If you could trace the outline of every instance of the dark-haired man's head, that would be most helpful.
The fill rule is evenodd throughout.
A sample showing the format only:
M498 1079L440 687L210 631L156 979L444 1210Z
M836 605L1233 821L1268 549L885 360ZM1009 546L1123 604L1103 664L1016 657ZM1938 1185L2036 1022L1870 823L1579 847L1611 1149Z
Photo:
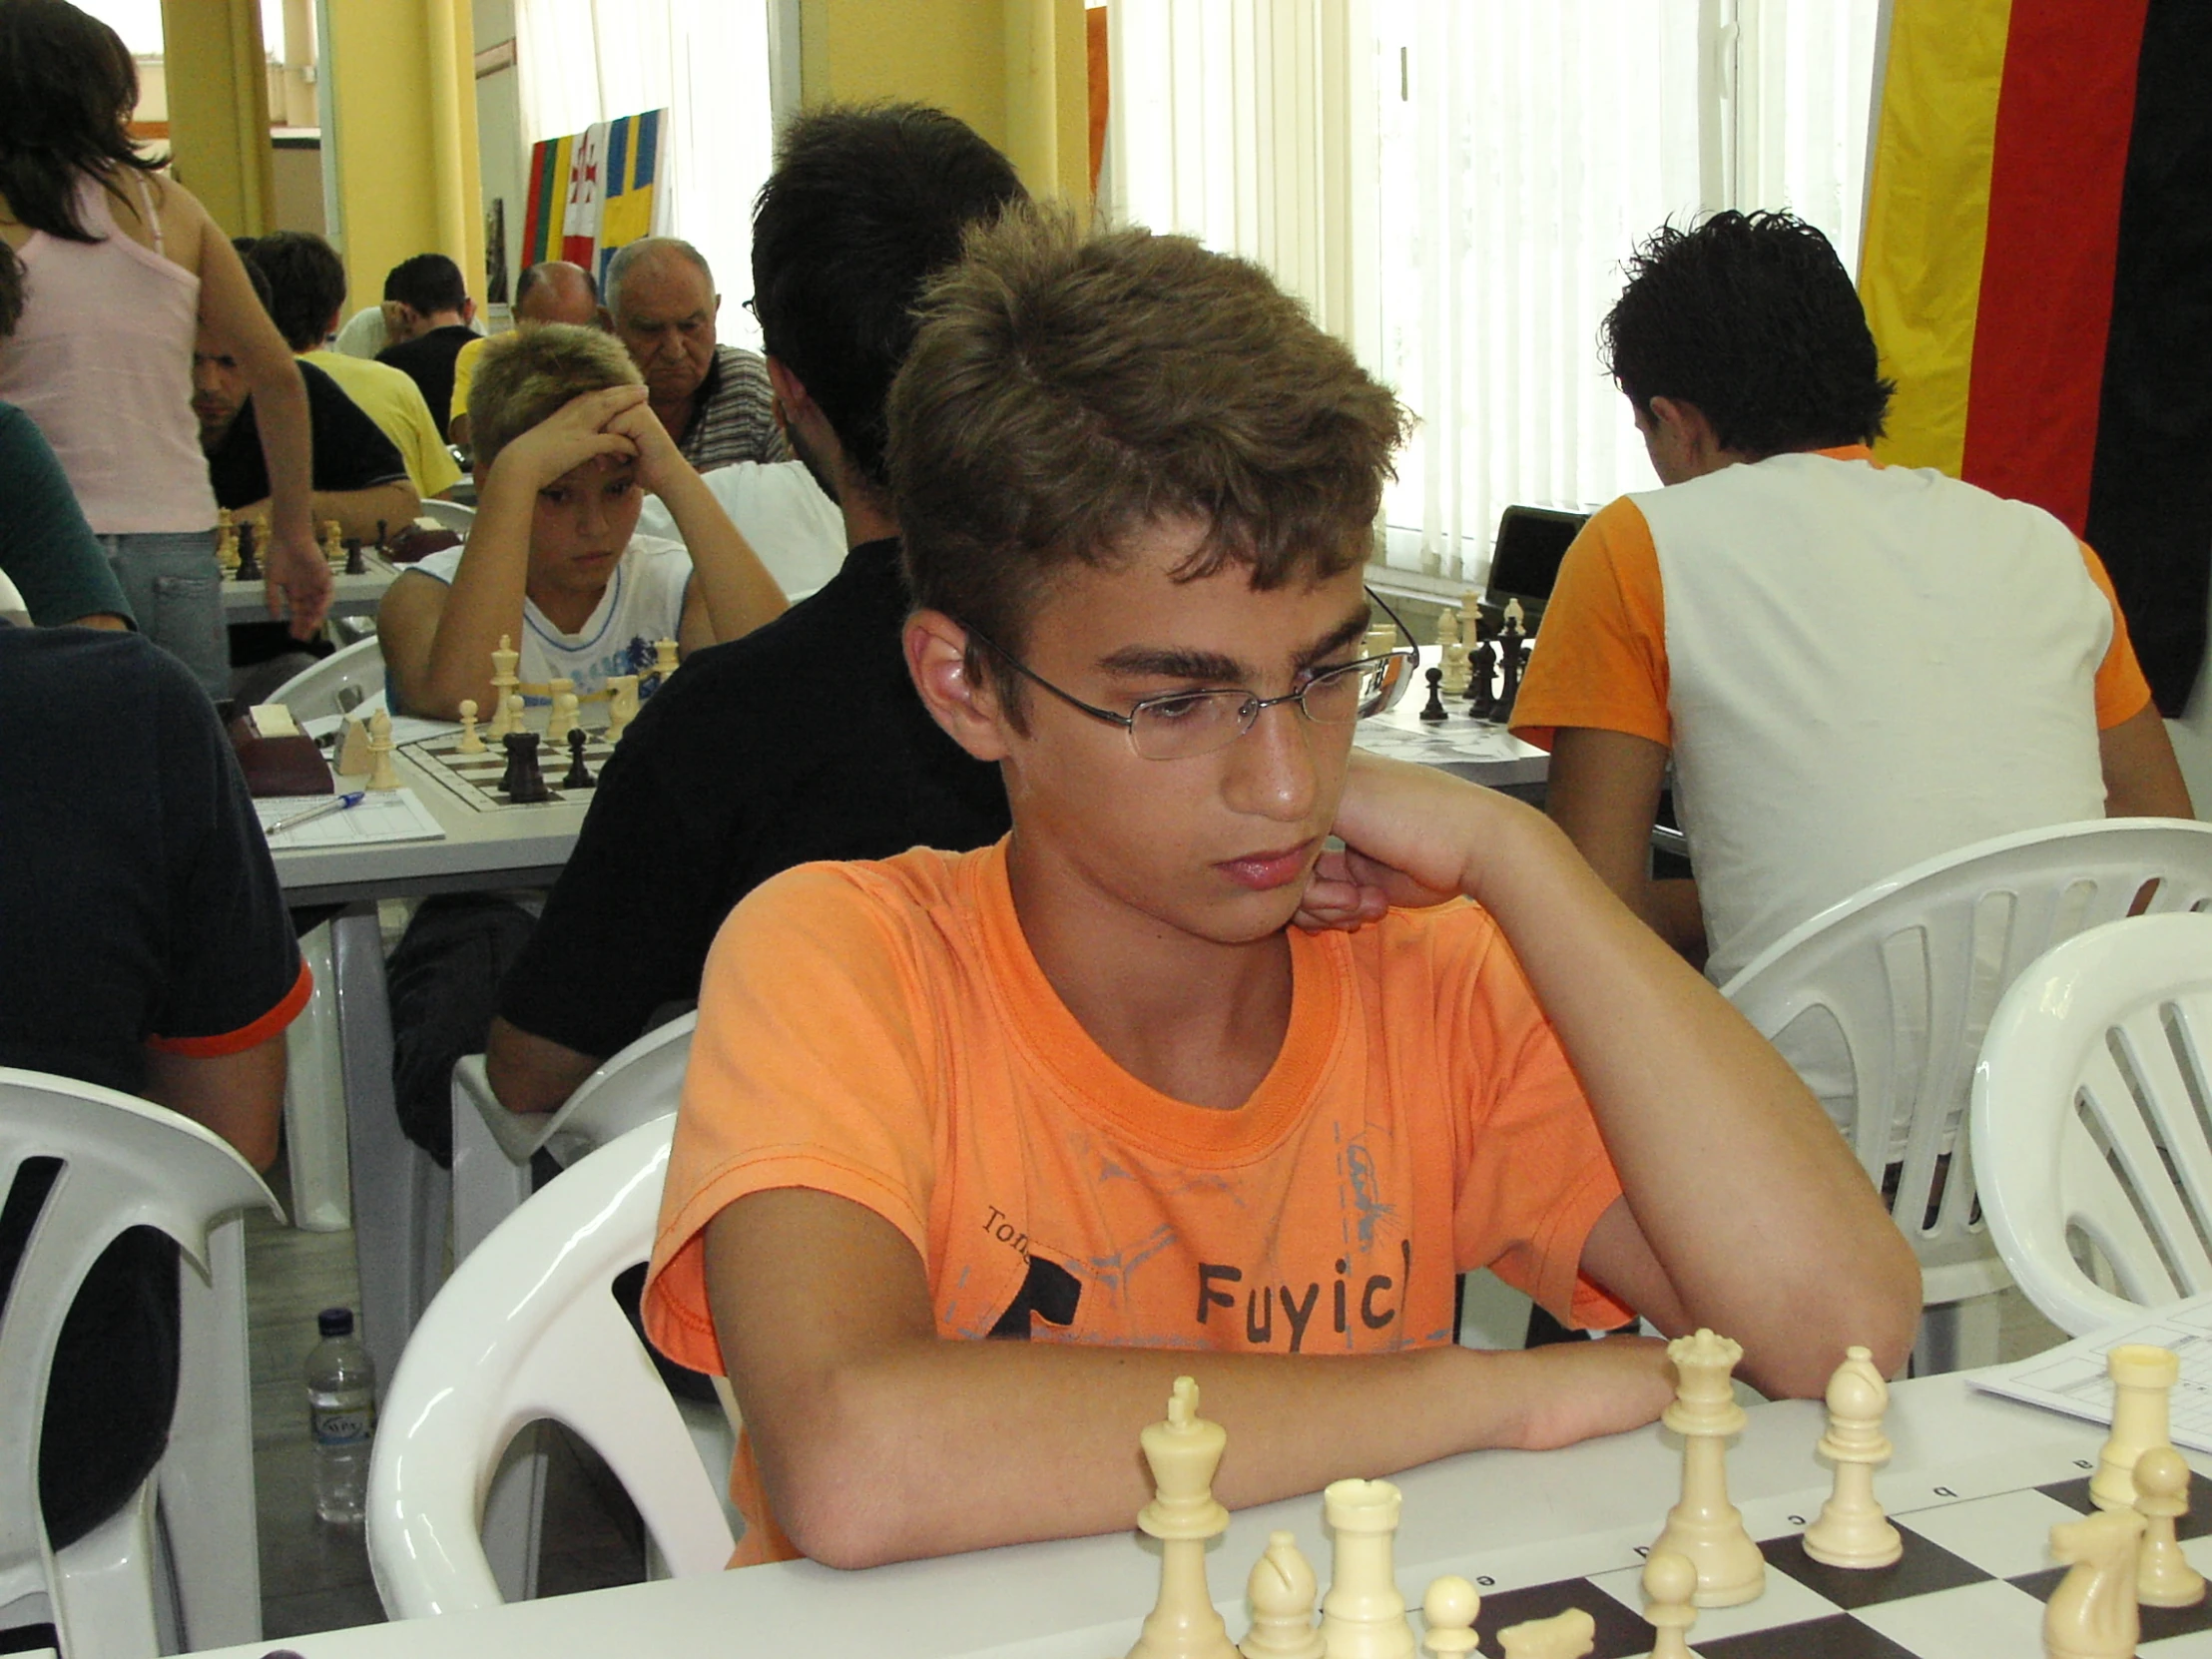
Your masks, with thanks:
M13 248L4 242L0 242L0 340L11 335L20 318L24 301L22 268Z
M278 232L257 240L247 262L267 278L271 291L270 310L279 330L295 353L319 348L335 327L345 298L346 278L341 260L323 239L310 233Z
M589 271L568 261L550 261L528 267L521 275L514 289L513 310L517 323L563 322L584 326L600 325L599 289Z
M437 327L470 322L475 308L458 266L448 257L433 253L415 255L392 269L385 280L383 295L387 333L392 343L413 339Z
M887 497L885 398L913 337L913 306L927 277L959 257L964 230L1027 197L1010 163L962 122L938 110L911 104L822 108L794 118L781 135L774 170L755 201L752 254L755 307L793 448L832 495L848 490L879 498Z
M927 285L917 334L889 396L890 474L914 601L1019 658L1040 608L1081 572L1116 571L1162 535L1186 549L1170 574L1181 585L1232 572L1263 594L1330 583L1363 566L1407 417L1395 398L1259 268L1185 238L1132 229L1082 234L1058 211L1017 209L969 233L965 258ZM998 654L971 651L968 672L992 684L1018 729L1024 693Z
M1717 213L1690 231L1663 227L1629 261L1629 282L1601 327L1601 342L1609 370L1632 404L1663 482L1674 483L1732 461L1873 441L1881 432L1894 383L1880 376L1876 346L1851 278L1822 232L1787 213Z

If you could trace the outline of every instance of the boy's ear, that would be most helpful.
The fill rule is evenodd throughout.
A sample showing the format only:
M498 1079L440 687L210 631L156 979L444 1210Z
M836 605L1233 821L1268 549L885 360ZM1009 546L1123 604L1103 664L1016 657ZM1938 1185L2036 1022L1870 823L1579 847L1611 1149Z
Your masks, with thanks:
M908 618L902 642L909 674L923 704L937 724L970 756L985 763L1003 760L1009 752L1004 720L993 686L968 670L968 632L943 613L921 609Z

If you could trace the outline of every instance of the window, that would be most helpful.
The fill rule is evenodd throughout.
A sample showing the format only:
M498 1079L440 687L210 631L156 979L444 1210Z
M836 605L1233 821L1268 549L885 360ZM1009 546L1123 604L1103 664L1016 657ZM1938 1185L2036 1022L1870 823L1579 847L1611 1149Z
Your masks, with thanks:
M1163 0L1115 0L1111 211L1122 220L1187 231L1265 264L1393 386L1419 419L1385 503L1389 562L1417 587L1425 575L1453 589L1482 579L1499 512L1512 502L1582 508L1655 483L1626 406L1598 363L1596 334L1635 242L1659 225L1723 207L1790 207L1828 232L1848 266L1856 264L1878 0L1221 0L1194 8Z

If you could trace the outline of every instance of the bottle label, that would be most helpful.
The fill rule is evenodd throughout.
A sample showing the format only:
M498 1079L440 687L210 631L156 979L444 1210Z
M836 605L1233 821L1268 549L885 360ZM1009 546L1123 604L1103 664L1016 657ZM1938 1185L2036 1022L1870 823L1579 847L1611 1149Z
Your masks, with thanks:
M337 1446L367 1443L372 1437L374 1422L373 1404L345 1409L310 1409L311 1436L317 1445Z

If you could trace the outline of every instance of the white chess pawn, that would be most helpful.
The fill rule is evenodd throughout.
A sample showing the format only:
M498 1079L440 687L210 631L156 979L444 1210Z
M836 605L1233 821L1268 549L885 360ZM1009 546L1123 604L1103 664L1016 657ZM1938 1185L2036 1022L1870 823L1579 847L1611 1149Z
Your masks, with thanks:
M473 699L463 699L458 706L461 730L456 752L463 754L486 754L486 746L477 730L477 720L478 706Z
M2131 1509L2135 1498L2131 1471L2140 1454L2151 1447L2170 1443L2168 1395L2179 1377L2179 1360L2171 1351L2148 1345L2132 1344L2115 1347L2107 1354L2107 1370L2115 1388L2111 1433L2100 1450L2098 1467L2090 1482L2090 1498L2100 1509L2111 1511Z
M572 690L566 689L570 682L556 681L547 734L548 749L557 751L565 746L569 734L579 723L579 699Z
M2190 1469L2180 1453L2169 1445L2147 1449L2137 1461L2131 1475L2136 1489L2135 1508L2147 1521L2138 1568L2137 1599L2141 1604L2161 1608L2194 1607L2206 1595L2207 1581L2186 1559L2176 1539L2176 1521L2189 1510Z
M2045 1603L2043 1636L2046 1659L2133 1659L2141 1631L2136 1586L2143 1517L2132 1509L2098 1512L2050 1528L2051 1558L2070 1569Z
M525 699L518 693L509 693L504 700L505 722L504 735L520 733L526 729L524 716L525 710Z
M1432 1581L1424 1594L1422 1606L1425 1627L1424 1646L1433 1659L1453 1659L1459 1655L1479 1655L1479 1639L1473 1627L1480 1609L1480 1594L1468 1579L1455 1575L1443 1575Z
M1341 1479L1324 1488L1325 1515L1337 1538L1331 1587L1324 1601L1321 1630L1329 1659L1415 1659L1416 1645L1403 1598L1396 1588L1393 1560L1394 1537L1403 1503L1397 1486L1385 1480Z
M637 716L639 705L639 677L634 673L610 678L607 683L610 703L610 721L607 730L607 740L610 745L618 744L628 726Z
M1595 1621L1592 1615L1581 1609L1570 1608L1550 1618L1527 1622L1499 1631L1498 1638L1504 1659L1583 1659L1594 1647Z
M1162 1541L1162 1577L1158 1601L1127 1659L1239 1659L1206 1585L1205 1554L1207 1541L1228 1529L1229 1513L1213 1496L1210 1484L1226 1445L1226 1430L1198 1415L1199 1390L1194 1379L1176 1379L1166 1419L1148 1425L1140 1436L1143 1453L1156 1481L1156 1497L1138 1515L1139 1528Z
M1646 1604L1643 1617L1655 1630L1655 1641L1649 1659L1691 1659L1685 1636L1698 1617L1692 1599L1698 1582L1695 1564L1687 1557L1671 1550L1654 1549L1647 1559L1640 1581Z
M1846 1360L1832 1376L1826 1394L1830 1426L1816 1448L1835 1464L1834 1492L1801 1540L1809 1558L1839 1568L1865 1569L1889 1566L1901 1558L1903 1547L1900 1532L1889 1522L1873 1491L1873 1470L1890 1459L1894 1447L1881 1426L1888 1399L1887 1384L1865 1347L1849 1347Z
M371 717L368 728L369 733L368 746L371 762L366 788L371 791L384 792L397 790L401 784L392 759L394 748L390 718L384 710L378 710Z
M1323 1641L1313 1619L1319 1587L1314 1569L1297 1545L1295 1534L1284 1529L1271 1532L1266 1550L1256 1562L1248 1578L1248 1595L1254 1614L1252 1626L1239 1651L1245 1659L1326 1659Z
M1677 1400L1663 1413L1662 1423L1684 1436L1682 1493L1654 1547L1687 1555L1698 1568L1698 1589L1691 1600L1699 1608L1731 1607L1753 1600L1764 1590L1765 1560L1727 1494L1725 1462L1727 1438L1744 1428L1747 1413L1735 1403L1730 1378L1743 1353L1739 1344L1701 1328L1695 1335L1674 1340L1667 1349L1678 1375Z

